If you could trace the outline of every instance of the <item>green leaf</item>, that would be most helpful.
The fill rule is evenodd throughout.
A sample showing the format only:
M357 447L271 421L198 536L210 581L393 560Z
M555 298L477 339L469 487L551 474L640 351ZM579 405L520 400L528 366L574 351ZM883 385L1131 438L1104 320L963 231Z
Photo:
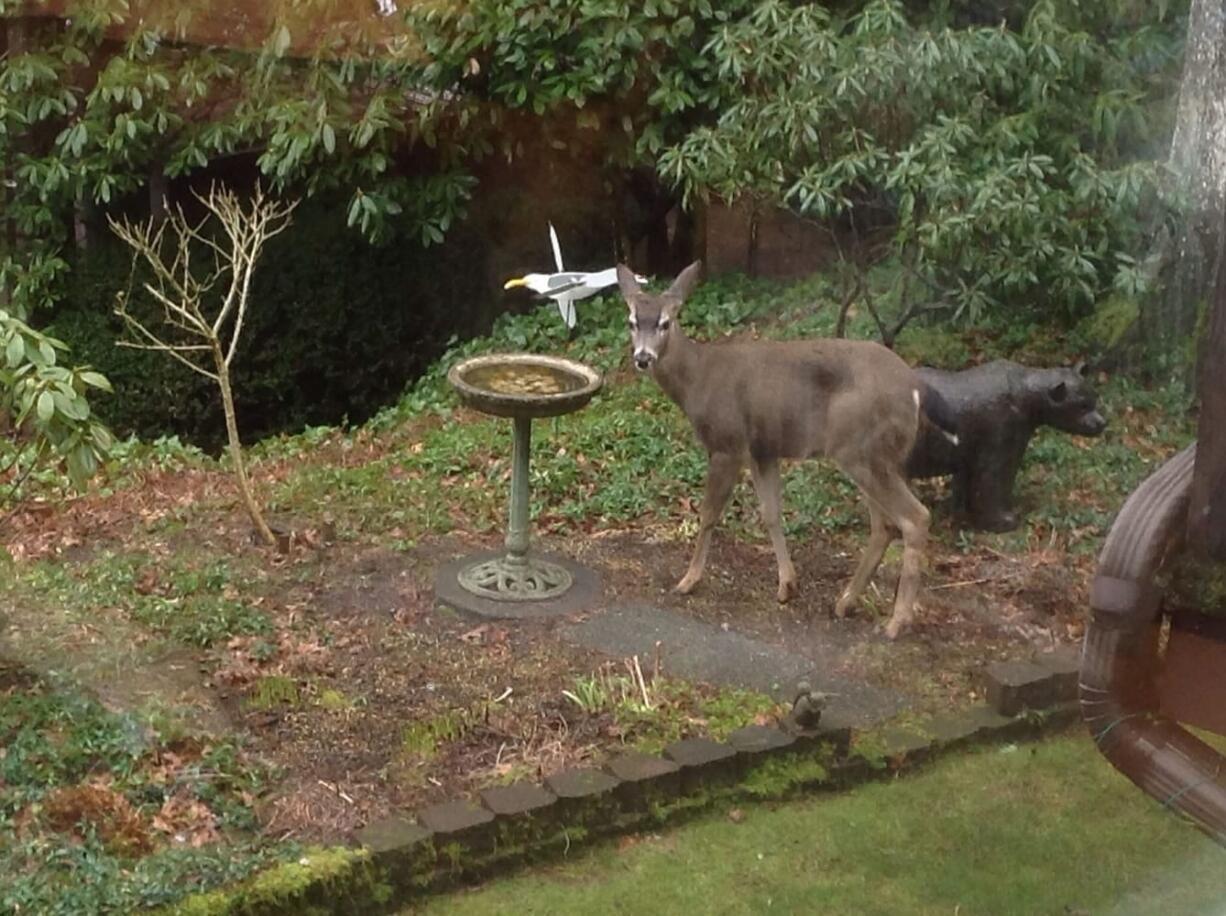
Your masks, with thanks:
M108 379L103 375L95 371L82 371L79 377L84 384L109 392L113 392L112 386Z
M326 152L330 155L335 152L335 143L336 139L333 127L329 124L325 123L322 128L322 141Z
M52 391L51 393L55 408L64 416L73 420L86 420L89 415L88 405L82 399L75 397L70 397L58 391Z
M104 427L95 424L92 428L91 434L95 449L104 453L110 451L114 444L114 439L108 430Z
M92 448L87 444L83 443L75 447L67 456L67 468L70 478L77 489L83 489L89 478L93 476L97 469L97 460Z
M25 351L25 346L22 338L19 334L15 334L10 340L6 348L6 360L9 367L14 368L21 364Z
M39 395L36 408L38 419L44 423L50 421L55 411L55 403L53 398L51 392L44 390Z

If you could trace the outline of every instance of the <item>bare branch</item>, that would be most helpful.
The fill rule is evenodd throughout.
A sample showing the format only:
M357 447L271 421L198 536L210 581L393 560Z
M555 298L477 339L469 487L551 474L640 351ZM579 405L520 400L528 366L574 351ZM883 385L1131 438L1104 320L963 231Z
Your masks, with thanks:
M846 336L846 323L850 309L860 291L860 279L858 273L854 273L852 281L848 286L839 309L835 332L835 337L842 338Z
M153 350L167 352L211 351L211 346L204 344L195 345L179 344L171 344L160 342L146 344L134 341L121 340L116 342L116 346L135 349Z
M216 382L219 381L219 376L215 373L200 365L185 356L176 348L160 344L144 344L132 341L118 341L116 345L122 347L131 349L157 351L166 353L193 371Z
M163 324L171 331L193 338L199 342L176 342L159 336L128 311L125 295L119 295L115 311L138 340L120 342L125 347L164 352L196 372L214 380L218 385L226 421L230 453L239 490L252 521L265 544L276 547L277 541L264 519L245 468L236 417L229 369L240 340L249 300L251 278L265 242L288 227L295 205L266 200L262 187L255 189L248 209L234 192L213 184L207 195L193 192L207 212L196 224L189 221L180 206L156 224L134 225L127 221L108 220L114 233L134 250L134 260L146 263L154 276L142 286L161 307ZM192 251L201 251L212 258L212 270L201 278L192 265ZM190 354L210 353L213 370L205 369ZM228 273L230 280L222 296L209 296ZM224 243L207 225L215 219L225 236ZM224 341L225 328L233 318L228 343Z
M866 306L877 327L883 343L886 347L892 348L893 340L892 336L880 316L876 308L869 288L869 284L865 283L862 288L863 298Z
M167 353L197 373L217 381L217 375L183 355L183 352L213 349L208 344L196 345L175 345L166 343L129 313L116 308L116 312L129 328L144 337L149 343L142 343L138 341L117 341L117 345L133 349L154 350Z

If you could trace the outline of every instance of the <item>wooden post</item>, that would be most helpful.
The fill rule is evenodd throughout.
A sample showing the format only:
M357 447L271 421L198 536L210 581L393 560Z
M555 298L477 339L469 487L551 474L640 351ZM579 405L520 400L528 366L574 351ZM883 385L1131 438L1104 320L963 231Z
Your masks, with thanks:
M1201 400L1197 450L1188 519L1188 544L1194 553L1219 562L1226 562L1226 269L1218 269L1205 341L1201 345L1198 389ZM1226 266L1226 232L1222 232L1223 244L1219 251L1219 264Z

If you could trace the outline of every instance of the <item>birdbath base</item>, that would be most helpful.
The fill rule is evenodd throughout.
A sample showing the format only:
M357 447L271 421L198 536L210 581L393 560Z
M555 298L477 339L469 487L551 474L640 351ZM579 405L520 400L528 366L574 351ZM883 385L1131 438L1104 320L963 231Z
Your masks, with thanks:
M505 595L488 596L477 593L461 583L463 572L506 560L508 553L504 548L456 557L440 565L435 573L434 588L436 606L483 619L506 620L546 619L595 610L603 604L601 577L596 570L583 566L560 554L530 551L527 556L530 563L562 568L571 580L571 587L549 598L540 593L517 600L508 600Z
M507 555L476 562L460 570L457 577L460 585L474 595L493 600L516 601L541 601L560 597L570 589L574 581L570 572L560 565L536 558Z

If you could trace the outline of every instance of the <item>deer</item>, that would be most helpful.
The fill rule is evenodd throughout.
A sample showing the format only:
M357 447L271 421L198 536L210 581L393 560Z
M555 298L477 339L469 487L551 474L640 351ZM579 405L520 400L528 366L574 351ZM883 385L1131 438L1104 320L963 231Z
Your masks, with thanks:
M705 343L688 338L677 321L685 302L699 283L702 262L696 261L682 271L663 294L648 294L625 264L617 266L618 286L628 307L632 358L635 369L650 376L687 417L709 458L697 537L689 567L673 591L689 595L703 577L713 532L744 467L748 466L778 567L778 602L787 603L797 592L797 576L781 526L781 461L828 457L857 485L868 505L871 531L859 564L834 605L834 615L841 619L854 609L897 530L903 541L902 569L886 634L892 641L913 623L930 517L929 511L910 490L905 466L923 419L954 440L957 432L948 406L899 355L877 342L851 339L741 340Z

